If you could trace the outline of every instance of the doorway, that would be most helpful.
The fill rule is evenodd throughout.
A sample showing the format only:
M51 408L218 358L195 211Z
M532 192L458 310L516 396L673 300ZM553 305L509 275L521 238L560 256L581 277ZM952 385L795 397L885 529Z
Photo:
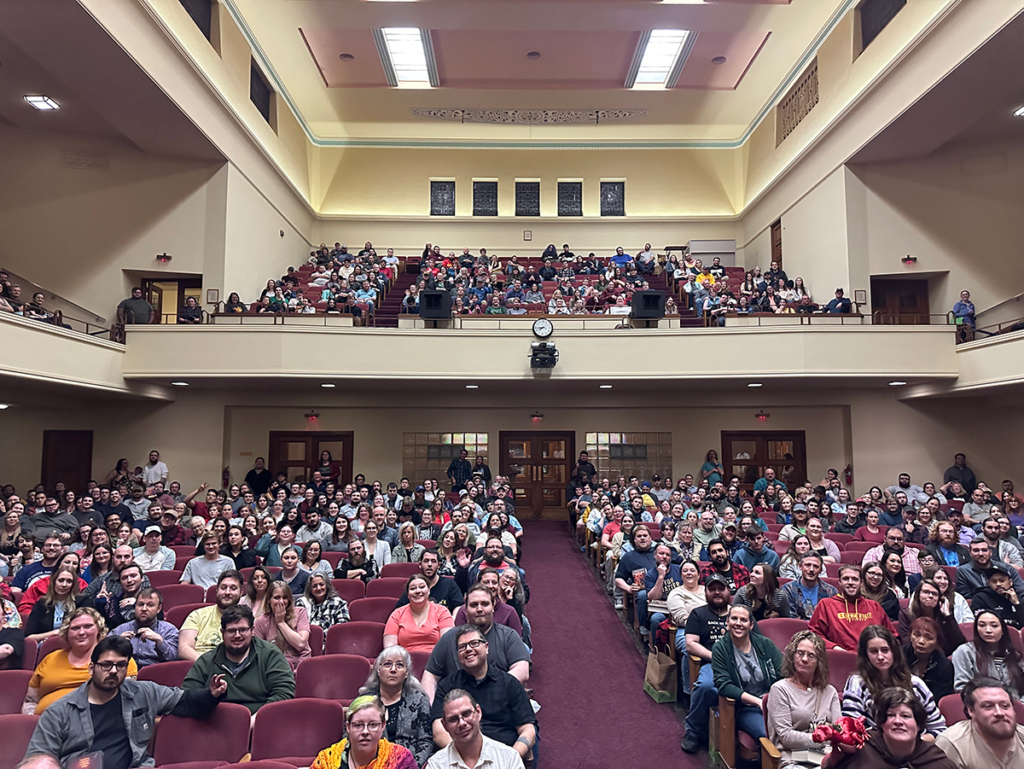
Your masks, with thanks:
M781 219L774 221L770 228L771 252L771 261L777 263L778 267L782 269L783 260L782 241L782 224Z
M791 490L807 481L806 464L805 431L721 431L723 456L722 461L727 482L732 475L739 475L741 488L749 493L758 479L762 477L766 468L774 468L777 477Z
M144 297L154 308L156 322L162 324L176 324L179 310L185 305L186 300L190 297L195 298L198 304L202 307L202 278L189 278L185 279L143 279L141 285Z
M43 437L42 468L40 476L42 484L48 492L52 492L58 482L63 482L66 488L80 495L84 493L92 474L92 453L93 431L53 430L44 430Z
M575 433L558 431L532 431L512 432L500 431L499 439L500 473L508 478L514 490L514 502L519 519L528 509L534 518L549 517L559 520L565 516L566 492L571 472L575 462Z
M930 315L928 281L924 279L891 279L871 278L872 314L875 323L883 325L925 325L929 323Z
M353 454L353 432L305 432L271 431L269 437L268 469L275 478L278 472L284 472L289 483L304 483L310 480L314 468L318 465L321 452L325 450L330 452L333 460L339 467L339 483L343 484L352 482Z

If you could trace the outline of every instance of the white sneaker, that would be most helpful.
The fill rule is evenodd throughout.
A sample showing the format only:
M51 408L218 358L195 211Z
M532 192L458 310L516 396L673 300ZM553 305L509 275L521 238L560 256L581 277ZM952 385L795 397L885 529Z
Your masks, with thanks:
M615 602L614 606L615 610L623 610L624 608L624 604L622 599L620 598L621 599L616 599Z

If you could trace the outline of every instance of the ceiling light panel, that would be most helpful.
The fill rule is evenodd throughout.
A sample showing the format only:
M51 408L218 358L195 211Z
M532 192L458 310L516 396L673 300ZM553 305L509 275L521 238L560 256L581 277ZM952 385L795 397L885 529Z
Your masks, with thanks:
M416 28L386 28L375 31L375 37L388 80L393 86L410 88L424 88L437 87L439 84L429 31Z
M694 35L688 30L653 30L641 40L642 52L639 52L639 63L635 71L627 81L626 87L637 89L657 89L671 87L678 78L681 66L692 45L688 45Z
M59 104L48 96L42 95L26 95L24 98L31 106L38 110L45 111L54 111L59 109Z

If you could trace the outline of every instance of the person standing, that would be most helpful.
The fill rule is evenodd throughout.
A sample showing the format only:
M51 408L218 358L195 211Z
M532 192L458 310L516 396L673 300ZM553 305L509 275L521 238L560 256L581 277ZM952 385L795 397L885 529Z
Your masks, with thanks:
M131 297L122 301L117 307L117 320L119 324L151 324L155 316L155 311L152 305L142 298L142 288L134 287L131 292Z
M469 453L465 448L459 451L459 456L451 461L446 474L450 481L452 486L452 492L457 493L465 488L467 483L472 475L473 469L467 458Z

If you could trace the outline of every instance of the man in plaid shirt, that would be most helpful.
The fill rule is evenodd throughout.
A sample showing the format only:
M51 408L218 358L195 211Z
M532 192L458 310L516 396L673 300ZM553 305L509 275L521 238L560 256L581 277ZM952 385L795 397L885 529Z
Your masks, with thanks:
M467 458L469 452L465 449L461 449L458 459L453 459L447 471L447 476L450 480L452 484L452 491L456 493L465 488L467 481L472 477L472 467Z
M738 589L748 584L750 575L749 570L740 564L732 562L729 558L725 544L719 539L715 539L708 543L708 551L711 563L701 569L700 580L703 584L709 575L718 574L728 582L731 595L735 595Z

